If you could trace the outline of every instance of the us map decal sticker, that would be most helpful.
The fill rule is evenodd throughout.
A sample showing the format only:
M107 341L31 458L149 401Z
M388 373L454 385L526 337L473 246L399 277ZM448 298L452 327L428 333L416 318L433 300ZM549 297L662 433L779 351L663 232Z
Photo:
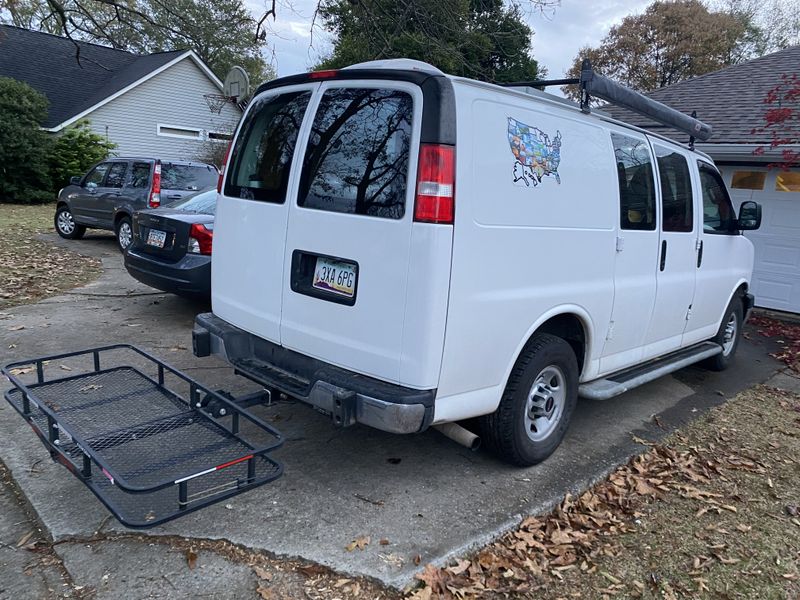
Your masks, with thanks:
M511 151L515 158L513 173L515 183L522 182L526 186L538 186L545 176L552 176L560 185L560 177L558 173L558 167L560 162L561 134L557 129L555 137L551 142L549 135L536 127L530 126L509 117L508 122L508 139Z

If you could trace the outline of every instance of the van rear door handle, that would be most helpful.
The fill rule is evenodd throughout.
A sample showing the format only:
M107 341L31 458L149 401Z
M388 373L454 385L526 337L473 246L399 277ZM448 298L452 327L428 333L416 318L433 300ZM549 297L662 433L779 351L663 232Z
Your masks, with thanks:
M664 271L666 262L667 246L667 240L662 240L661 250L660 265L660 271Z
M702 239L699 243L697 261L697 268L700 268L702 263L703 253L703 243Z

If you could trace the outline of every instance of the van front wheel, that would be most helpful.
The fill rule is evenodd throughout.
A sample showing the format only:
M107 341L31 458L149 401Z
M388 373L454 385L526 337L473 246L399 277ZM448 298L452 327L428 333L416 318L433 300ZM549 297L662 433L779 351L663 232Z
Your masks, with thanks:
M551 455L561 442L567 429L576 405L578 393L578 365L574 351L565 340L549 334L538 334L530 340L513 369L497 411L481 418L481 431L487 447L502 459L517 466L528 466L539 463Z

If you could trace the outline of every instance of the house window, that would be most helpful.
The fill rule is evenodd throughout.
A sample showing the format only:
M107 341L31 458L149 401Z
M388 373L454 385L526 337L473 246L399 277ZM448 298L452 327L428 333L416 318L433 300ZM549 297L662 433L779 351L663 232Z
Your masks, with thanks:
M218 141L228 141L232 140L232 134L219 132L209 132L207 137L211 140Z
M775 190L781 192L800 192L800 171L790 171L778 173L776 180Z
M754 190L763 190L767 173L764 171L734 171L732 178L731 188L735 189Z
M198 140L202 138L202 129L165 125L159 124L157 127L157 132L159 136L174 137L189 139L196 139Z

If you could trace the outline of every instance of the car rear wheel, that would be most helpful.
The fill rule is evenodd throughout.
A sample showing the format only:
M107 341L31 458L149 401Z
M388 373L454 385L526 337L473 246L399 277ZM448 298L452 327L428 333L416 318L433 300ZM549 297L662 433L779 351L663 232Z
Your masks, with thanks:
M124 252L132 241L132 227L130 217L124 216L118 220L115 229L118 245L121 251Z
M718 371L722 371L728 368L732 361L738 347L742 332L743 318L743 305L741 297L737 295L732 299L725 313L718 332L713 341L722 347L722 352L706 360L703 364L711 370Z
M54 225L57 232L62 238L69 239L80 239L85 233L87 227L75 223L74 218L68 206L62 204L58 206L54 218Z
M513 369L497 411L481 418L481 429L484 441L489 449L505 461L520 466L529 466L541 462L553 453L560 443L567 429L577 402L579 377L577 359L571 346L561 338L547 334L540 334L533 337L524 350Z

